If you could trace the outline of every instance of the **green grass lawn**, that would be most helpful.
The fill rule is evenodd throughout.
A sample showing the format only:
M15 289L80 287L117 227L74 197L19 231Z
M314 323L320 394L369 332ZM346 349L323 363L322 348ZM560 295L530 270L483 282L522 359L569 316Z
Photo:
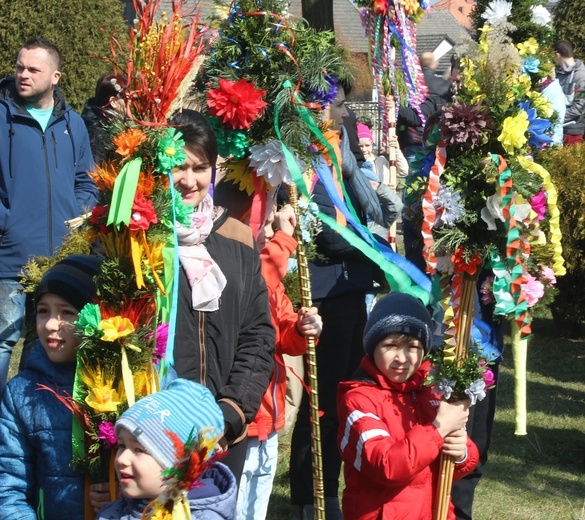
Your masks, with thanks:
M511 350L506 351L506 358L501 368L498 389L498 403L489 460L477 490L474 506L474 520L585 520L585 340L566 340L559 337L550 319L539 319L534 322L534 333L528 345L527 403L528 415L526 436L515 436L514 431L514 377ZM281 438L279 466L268 514L268 520L288 520L292 510L289 505L288 476L288 460L290 449L290 435Z

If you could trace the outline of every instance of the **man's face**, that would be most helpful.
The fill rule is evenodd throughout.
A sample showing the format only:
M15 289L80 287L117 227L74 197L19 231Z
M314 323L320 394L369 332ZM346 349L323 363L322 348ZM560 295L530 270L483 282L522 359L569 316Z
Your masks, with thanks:
M18 55L16 65L16 88L20 97L24 99L27 103L36 108L42 108L43 103L50 103L53 95L53 89L57 84L61 75L57 68L56 60L43 48L38 48L28 49L22 48Z

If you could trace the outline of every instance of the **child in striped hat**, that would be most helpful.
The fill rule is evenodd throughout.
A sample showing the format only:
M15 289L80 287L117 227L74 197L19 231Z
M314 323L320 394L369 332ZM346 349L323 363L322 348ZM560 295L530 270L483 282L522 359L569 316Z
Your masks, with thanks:
M211 392L200 384L183 379L175 379L165 389L141 399L121 415L115 428L118 444L115 466L122 497L101 510L95 520L125 520L140 518L161 520L168 518L185 520L203 518L211 520L234 519L237 494L237 488L235 478L227 466L215 461L218 457L214 452L217 440L223 435L224 427L223 415Z

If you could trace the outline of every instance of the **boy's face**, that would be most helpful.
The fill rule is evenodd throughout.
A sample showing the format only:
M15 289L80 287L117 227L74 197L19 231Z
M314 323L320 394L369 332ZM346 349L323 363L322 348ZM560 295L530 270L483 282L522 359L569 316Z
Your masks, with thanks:
M40 341L50 360L55 363L68 363L75 362L77 348L80 342L79 338L75 336L75 328L73 324L78 319L78 310L61 297L51 293L47 293L42 296L37 304L36 329Z
M391 381L395 383L401 383L410 379L419 369L425 355L423 344L419 339L399 333L392 333L387 336L376 345L373 354L374 362L381 373Z
M127 429L121 428L118 437L118 448L115 460L115 467L122 493L127 497L133 499L154 499L161 493L163 484L161 475L162 469L158 463L145 449Z
M273 224L275 219L275 212L274 207L266 219L265 225L258 235L256 239L257 244L260 251L264 248L269 241L273 238L274 234Z

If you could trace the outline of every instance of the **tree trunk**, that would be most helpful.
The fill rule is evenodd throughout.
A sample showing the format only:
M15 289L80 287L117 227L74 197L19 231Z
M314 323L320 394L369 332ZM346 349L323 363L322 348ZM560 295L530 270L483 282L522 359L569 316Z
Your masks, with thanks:
M302 16L309 22L309 26L317 30L327 30L334 31L333 8L333 0L302 0Z

